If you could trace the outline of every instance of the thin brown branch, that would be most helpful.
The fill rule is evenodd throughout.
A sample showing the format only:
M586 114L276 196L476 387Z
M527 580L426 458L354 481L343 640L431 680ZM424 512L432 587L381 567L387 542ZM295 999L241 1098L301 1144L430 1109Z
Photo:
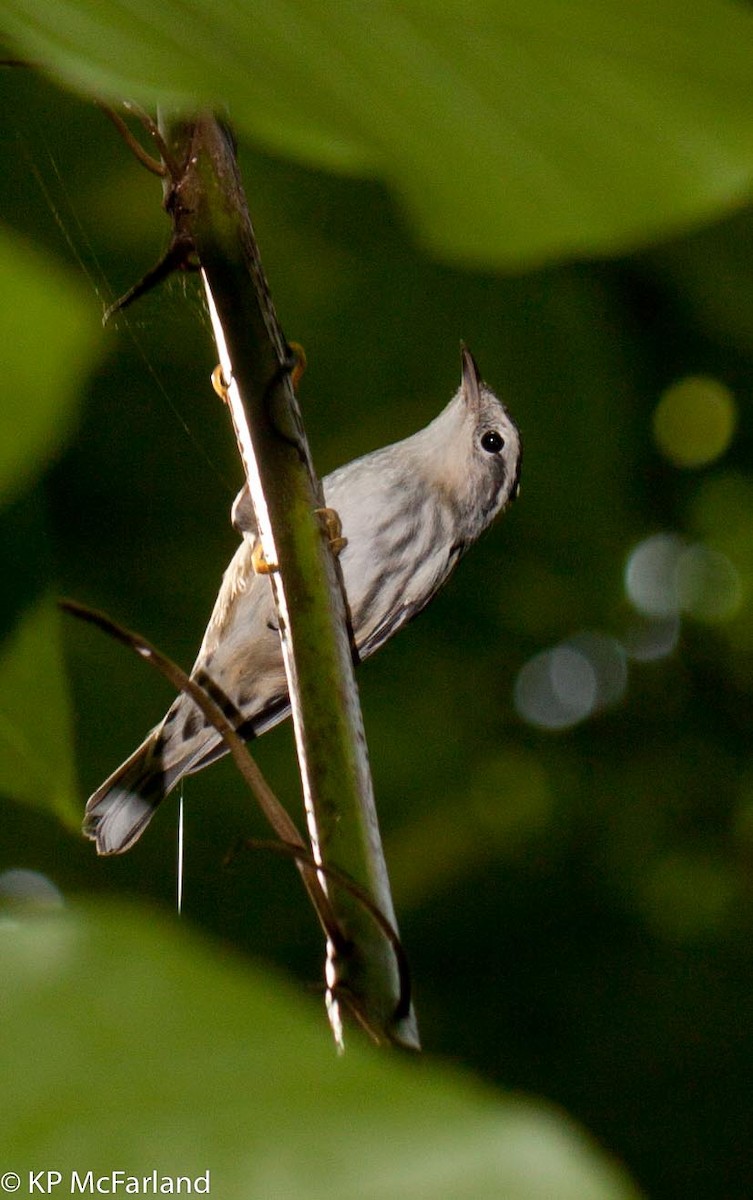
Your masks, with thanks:
M176 664L139 634L124 628L105 614L72 600L59 601L60 608L71 615L98 628L145 659L178 690L188 695L222 738L242 776L254 795L265 817L281 841L297 850L296 863L325 933L344 952L349 942L342 932L318 877L316 867L300 834L290 816L275 795L236 729L244 721L241 712L233 713L233 724L207 692Z
M170 171L165 162L156 159L145 150L118 112L108 105L102 102L97 102L97 106L116 128L122 139L136 159L151 173L163 178L169 175Z

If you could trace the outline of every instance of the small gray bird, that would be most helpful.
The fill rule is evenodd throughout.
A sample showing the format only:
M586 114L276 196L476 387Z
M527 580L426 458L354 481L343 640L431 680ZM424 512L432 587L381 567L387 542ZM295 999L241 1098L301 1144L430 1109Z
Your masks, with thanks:
M336 470L322 481L326 504L339 515L344 536L340 559L358 657L368 657L429 603L465 551L518 493L521 456L520 436L507 411L481 379L473 356L463 347L461 387L436 420L407 439L374 452ZM290 709L270 580L255 570L258 544L248 490L243 488L233 507L233 522L245 536L226 571L192 674L218 702L229 699L244 718L239 730L247 739L261 734L288 716ZM182 693L140 746L88 800L83 829L102 855L125 852L139 837L159 805L184 775L198 771L225 753L225 745L190 698Z

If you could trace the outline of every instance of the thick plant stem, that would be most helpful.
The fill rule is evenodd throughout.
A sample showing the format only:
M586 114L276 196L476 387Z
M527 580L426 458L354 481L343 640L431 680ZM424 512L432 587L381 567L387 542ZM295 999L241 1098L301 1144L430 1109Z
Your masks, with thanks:
M417 1028L411 1006L405 1002L393 946L354 894L332 882L343 872L364 889L393 928L395 917L378 827L339 569L316 510L323 506L322 488L315 474L290 376L294 359L279 326L263 272L230 137L213 116L163 122L163 133L172 159L182 165L166 196L178 238L187 237L196 252L203 275L231 411L253 501L265 560L275 567L270 577L276 600L314 859L332 872L320 876L347 942L347 951L328 944L327 980L333 1026L338 1022L337 1001L342 999L376 1040L418 1049Z

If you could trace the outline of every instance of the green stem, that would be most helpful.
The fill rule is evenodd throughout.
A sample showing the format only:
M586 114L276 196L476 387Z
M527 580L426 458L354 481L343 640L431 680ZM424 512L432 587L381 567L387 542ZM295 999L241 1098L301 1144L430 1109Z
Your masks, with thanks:
M392 927L397 927L379 833L339 568L315 512L324 503L290 380L291 355L271 302L229 136L212 116L202 116L190 122L169 121L163 131L172 156L186 166L167 197L177 233L188 232L198 255L210 303L224 376L229 381L234 423L251 491L265 557L280 568L270 576L277 603L313 856L332 872L321 877L349 946L347 953L328 943L327 983L335 997L342 996L376 1040L419 1048L414 1013L399 1014L401 981L393 946L355 895L328 882L343 873L361 886Z

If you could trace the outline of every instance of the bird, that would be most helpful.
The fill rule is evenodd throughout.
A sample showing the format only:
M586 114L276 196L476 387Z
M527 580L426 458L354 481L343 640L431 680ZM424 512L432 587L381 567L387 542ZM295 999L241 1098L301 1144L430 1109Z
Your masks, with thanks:
M427 426L403 440L367 454L333 471L321 481L327 509L336 513L343 532L337 547L357 661L370 656L430 602L468 548L519 493L522 449L519 431L504 405L482 379L472 353L462 345L460 387L445 408ZM290 707L270 578L263 565L247 483L233 504L232 519L243 538L227 568L191 674L215 699L241 714L237 730L248 740L264 733L289 715ZM182 693L135 751L96 790L86 804L83 831L102 856L123 853L138 840L160 804L183 777L201 770L227 751L224 742L188 695Z

